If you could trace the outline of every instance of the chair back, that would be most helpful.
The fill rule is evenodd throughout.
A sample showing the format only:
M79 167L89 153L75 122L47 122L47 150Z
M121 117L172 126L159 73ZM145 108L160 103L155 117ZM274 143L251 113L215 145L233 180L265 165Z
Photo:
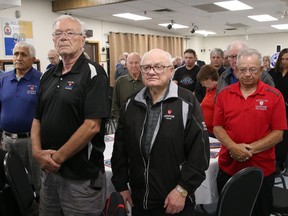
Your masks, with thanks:
M250 216L252 212L255 203L262 184L263 178L263 172L261 169L254 167L248 167L241 170L231 177L225 185L221 192L218 203L217 208L217 216Z
M118 192L115 191L111 193L111 194L107 199L103 210L101 216L127 216L127 213L125 207L124 201L121 194Z
M6 179L8 183L12 190L15 199L17 203L22 216L24 216L28 215L30 208L32 205L34 201L34 193L32 189L32 186L29 180L27 171L25 168L21 159L16 153L10 151L6 153L4 160L4 168Z

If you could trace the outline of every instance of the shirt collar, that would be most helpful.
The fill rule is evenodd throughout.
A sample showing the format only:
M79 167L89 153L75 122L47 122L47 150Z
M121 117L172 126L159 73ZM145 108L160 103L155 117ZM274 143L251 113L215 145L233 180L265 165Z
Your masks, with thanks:
M264 95L265 93L265 87L264 83L260 80L258 82L256 91L252 94L250 96L258 94L260 95ZM237 94L242 96L242 93L240 89L241 85L240 87L240 82L238 82L236 83L231 85L230 92L233 93Z
M132 77L128 71L127 78L127 80L130 81L135 81ZM136 81L141 81L142 83L142 78L141 73L140 73Z
M76 74L80 73L80 70L78 70L78 67L83 64L83 62L87 60L87 59L83 53L82 53L76 61L72 68L67 74L72 73ZM55 68L54 72L54 76L55 76L61 77L62 76L63 62L61 59L60 62L58 64Z
M23 78L27 80L31 80L30 79L33 73L32 71L35 69L31 66L31 68L27 71L23 77L20 78L22 79ZM16 69L14 69L14 75L12 79L11 80L15 79L16 80L17 80L16 75Z

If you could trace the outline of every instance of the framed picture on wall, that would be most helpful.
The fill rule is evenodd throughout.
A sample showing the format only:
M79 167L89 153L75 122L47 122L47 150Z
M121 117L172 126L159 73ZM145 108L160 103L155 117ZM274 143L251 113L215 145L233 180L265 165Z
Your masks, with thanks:
M6 72L10 71L14 69L13 62L12 60L0 60L2 70ZM32 66L36 69L40 71L41 70L40 66L40 62L37 58L37 61L36 59Z
M13 62L11 61L4 61L2 64L3 71L7 72L13 70L14 69Z

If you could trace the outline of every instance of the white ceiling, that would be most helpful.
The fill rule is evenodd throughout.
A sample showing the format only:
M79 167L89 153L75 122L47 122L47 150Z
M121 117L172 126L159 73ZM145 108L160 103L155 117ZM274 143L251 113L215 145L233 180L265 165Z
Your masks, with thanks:
M184 36L191 35L192 23L198 26L200 30L212 31L218 34L214 36L235 35L255 34L274 33L283 32L283 31L271 27L271 25L278 24L288 24L288 16L285 18L281 18L285 10L285 1L281 0L242 0L242 2L254 8L250 10L240 11L227 11L209 12L196 8L195 6L210 4L207 6L212 6L213 0L137 0L133 1L78 9L62 11L62 13L66 13L79 16L116 23L131 25L153 30L165 32ZM127 13L127 12L139 15L145 15L151 18L151 20L141 21L133 21L115 17L111 14L122 13ZM261 14L268 14L277 18L278 18L278 21L266 22L258 22L247 17L249 15L259 15ZM158 23L168 23L172 20L178 24L190 26L188 29L169 29L159 26ZM155 10L160 10L162 9L169 9L173 12L155 12ZM235 26L239 26L234 30L228 30ZM208 37L213 37L212 35Z

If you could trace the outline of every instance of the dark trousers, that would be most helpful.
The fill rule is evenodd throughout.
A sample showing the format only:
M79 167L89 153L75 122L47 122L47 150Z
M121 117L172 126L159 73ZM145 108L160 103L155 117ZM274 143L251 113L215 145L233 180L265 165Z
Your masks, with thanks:
M272 206L273 201L272 190L274 184L275 178L275 173L272 174L264 177L263 182L258 195L252 214L252 216L270 216L270 214ZM224 172L223 170L219 169L219 171L217 177L217 183L218 193L220 194L225 184L229 179L231 176Z
M167 216L167 215L171 216L171 214L166 214L165 211L167 209L162 208L150 210L144 210L139 207L140 206L135 205L134 206L132 209L132 216ZM196 216L195 212L194 205L186 205L184 209L180 212L176 214L173 214L173 216Z

